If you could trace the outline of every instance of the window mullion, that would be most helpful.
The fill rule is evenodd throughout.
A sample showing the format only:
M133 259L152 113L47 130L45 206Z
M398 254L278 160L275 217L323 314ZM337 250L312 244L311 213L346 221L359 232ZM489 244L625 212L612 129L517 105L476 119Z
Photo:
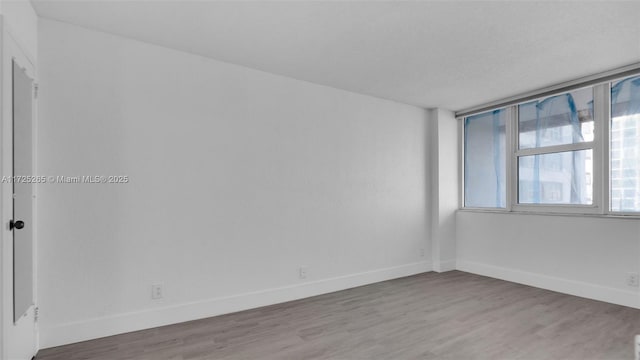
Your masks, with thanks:
M596 148L596 142L594 141L592 142L584 142L551 146L535 148L530 148L518 150L516 152L516 156L526 156L539 155L564 152L573 151L587 150Z
M456 119L458 123L457 131L458 137L459 148L460 150L458 155L459 167L458 190L459 198L459 208L466 208L465 199L465 181L464 183L465 175L465 156L464 117L460 117Z
M595 134L594 141L596 145L594 152L594 190L593 188L594 197L594 204L599 205L601 214L608 214L610 211L610 184L609 175L610 159L609 152L610 130L610 83L594 86L594 128ZM595 200L596 193L600 198Z
M513 211L513 206L517 201L517 159L515 154L517 147L517 106L512 106L507 109L507 115L505 133L506 138L505 140L506 154L505 158L506 164L505 174L506 172L505 187L506 197L505 201L506 211Z

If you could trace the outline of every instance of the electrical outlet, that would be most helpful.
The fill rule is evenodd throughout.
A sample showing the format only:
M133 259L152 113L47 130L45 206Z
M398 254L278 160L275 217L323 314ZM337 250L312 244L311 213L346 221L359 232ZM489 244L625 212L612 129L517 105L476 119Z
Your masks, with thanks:
M308 274L308 268L305 266L303 266L299 268L299 278L302 279L306 279Z
M420 257L424 257L425 255L425 250L426 249L422 248L420 250Z
M632 272L627 274L627 285L633 287L639 287L640 285L640 275L637 273Z
M153 300L162 299L163 297L163 285L159 283L155 283L157 284L152 284L152 288L151 297Z
M635 347L634 345L635 351L635 360L640 360L640 335L636 335L635 338Z

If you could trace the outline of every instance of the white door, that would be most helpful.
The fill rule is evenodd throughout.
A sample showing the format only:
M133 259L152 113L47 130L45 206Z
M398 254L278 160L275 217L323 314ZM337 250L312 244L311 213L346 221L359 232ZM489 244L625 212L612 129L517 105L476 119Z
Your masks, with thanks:
M33 175L32 132L34 82L14 60L12 69L13 82L13 218L10 222L10 228L13 232L13 320L16 324L26 315L28 310L34 305L33 288L34 253L33 248L33 184L32 180Z
M9 230L2 247L3 273L3 339L4 355L11 360L30 360L37 352L37 337L34 276L35 271L34 226L34 196L33 182L28 177L33 175L34 103L33 65L25 58L20 48L6 31L3 38L2 75L2 84L3 88L2 103L10 113L3 112L3 121L2 128L6 130L2 137L3 145L2 168L4 177L10 176L11 184L3 183L3 210L9 223L5 229ZM10 203L5 203L8 198Z

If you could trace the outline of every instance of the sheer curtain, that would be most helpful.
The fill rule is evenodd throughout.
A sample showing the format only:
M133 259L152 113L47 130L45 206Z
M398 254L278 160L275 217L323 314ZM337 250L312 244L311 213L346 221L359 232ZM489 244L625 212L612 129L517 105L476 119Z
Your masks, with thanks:
M640 114L640 77L631 78L625 79L612 86L611 93L612 117L630 116Z
M536 142L535 147L583 142L584 140L576 106L572 94L568 93L547 98L541 101L537 101L535 105L536 109ZM580 175L585 174L584 163L585 152L575 151L560 155L564 164L563 169L572 169L565 173L564 180L570 182L570 194L569 203L574 204L584 203L585 185L585 177ZM541 156L536 156L534 162L533 187L533 204L542 202L541 196L542 186L540 176L540 162ZM548 132L560 133L554 136L546 136Z
M465 206L471 207L504 208L506 204L506 193L505 180L506 176L505 123L506 111L501 109L465 118L464 124L465 144L465 170L464 174L465 186Z
M634 77L625 79L613 84L611 90L611 141L610 145L611 163L610 173L611 179L611 211L640 212L640 143L639 139L640 135L640 77Z

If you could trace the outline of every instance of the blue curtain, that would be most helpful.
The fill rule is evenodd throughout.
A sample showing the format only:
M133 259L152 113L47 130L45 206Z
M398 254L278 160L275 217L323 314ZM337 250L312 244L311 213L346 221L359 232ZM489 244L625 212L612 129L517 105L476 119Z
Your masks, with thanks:
M625 79L612 86L611 93L611 107L612 117L616 117L636 114L640 113L640 77L634 77Z
M568 93L547 98L541 101L536 101L526 105L535 104L535 147L542 147L552 145L576 143L584 141L582 133L577 109L572 95ZM584 174L584 152L574 151L570 158L572 171L570 175L571 186L570 203L583 203L583 199L585 192L585 180L582 175ZM540 162L541 156L534 156L532 187L532 203L540 203L542 189L540 175ZM556 144L552 139L551 143L545 143L545 139L550 138L544 136L547 131L552 131L559 128L567 128L568 126L571 130L568 137L563 133L562 138L558 139Z
M464 120L465 164L465 206L476 207L501 208L505 207L506 189L505 185L506 171L505 133L506 113L504 109L500 109L468 117Z
M611 210L617 211L640 212L640 194L637 190L640 186L640 170L638 166L640 159L638 152L640 145L640 117L636 114L640 114L640 76L621 80L611 86L611 112L612 118L611 125L612 129L611 136L611 167L610 171L611 181ZM635 149L635 151L626 151Z

